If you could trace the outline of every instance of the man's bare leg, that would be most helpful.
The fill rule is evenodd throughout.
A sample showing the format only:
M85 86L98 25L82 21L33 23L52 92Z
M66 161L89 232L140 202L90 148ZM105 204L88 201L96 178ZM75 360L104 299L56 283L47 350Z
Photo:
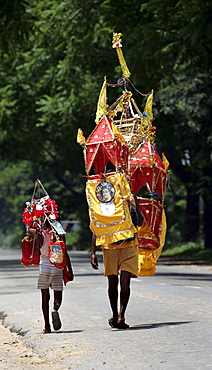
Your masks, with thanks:
M120 311L118 317L118 324L122 322L124 323L125 321L125 312L129 301L130 295L130 287L131 273L127 271L121 271L120 282Z
M115 327L118 317L118 276L116 275L109 275L108 278L108 295L113 316L113 320L112 321L112 317L109 321L110 326Z

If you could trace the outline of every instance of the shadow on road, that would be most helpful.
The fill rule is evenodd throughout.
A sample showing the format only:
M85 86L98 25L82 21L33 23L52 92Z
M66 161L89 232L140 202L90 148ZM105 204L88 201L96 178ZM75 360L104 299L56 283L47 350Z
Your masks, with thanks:
M210 273L181 273L165 272L159 273L161 272L156 272L155 276L162 277L178 279L195 280L199 280L212 281L212 274Z
M60 330L62 331L52 332L50 333L53 334L58 334L56 335L61 334L65 334L63 333L67 334L80 333L84 331L85 330L74 330L70 331Z
M24 266L21 264L21 260L15 259L13 260L9 259L7 260L1 260L0 263L0 267L8 267L9 265L13 265L15 267Z
M134 326L129 328L128 330L134 330L149 329L153 329L162 327L167 326L174 326L187 324L195 322L193 321L186 321L184 322L170 322L160 323L144 324Z

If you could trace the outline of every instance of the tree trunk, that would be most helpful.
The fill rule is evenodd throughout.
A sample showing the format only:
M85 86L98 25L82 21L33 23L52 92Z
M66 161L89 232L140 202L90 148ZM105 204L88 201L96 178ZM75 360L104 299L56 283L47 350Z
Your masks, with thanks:
M204 198L203 196L204 202L204 235L205 233L204 241L204 245L205 249L212 249L212 222L211 224L212 218L212 197L206 196Z
M199 195L193 192L193 191L189 186L187 189L187 201L185 218L184 239L186 241L190 241L197 242L199 239L199 229L200 225L199 212Z
M171 167L176 175L182 182L185 186L187 190L187 200L185 217L184 232L183 230L184 241L188 242L189 241L197 242L199 238L200 221L199 210L199 196L195 193L190 185L191 183L191 173L188 166L183 166L180 158L176 150L173 146L167 146L165 152L166 156L170 163Z

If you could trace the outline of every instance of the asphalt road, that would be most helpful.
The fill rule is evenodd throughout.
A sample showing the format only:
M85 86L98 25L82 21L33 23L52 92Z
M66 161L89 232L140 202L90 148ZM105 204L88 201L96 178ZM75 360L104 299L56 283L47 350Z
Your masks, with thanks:
M154 277L132 279L131 299L127 310L126 321L131 327L127 330L116 330L109 327L107 321L111 314L107 296L107 280L103 275L103 268L102 259L100 254L100 267L98 271L92 269L89 262L89 254L82 252L70 252L75 276L75 280L67 285L64 289L64 298L60 313L63 325L60 331L45 335L42 334L43 324L40 302L40 292L36 288L38 272L38 267L31 267L27 269L20 264L21 250L8 250L0 248L0 309L1 315L6 315L3 324L18 332L21 336L24 344L31 347L36 354L56 369L84 369L88 370L111 369L162 369L166 370L179 369L191 370L196 369L212 369L212 333L211 329L212 317L212 267L192 266L166 266L159 263ZM40 369L47 368L41 365Z

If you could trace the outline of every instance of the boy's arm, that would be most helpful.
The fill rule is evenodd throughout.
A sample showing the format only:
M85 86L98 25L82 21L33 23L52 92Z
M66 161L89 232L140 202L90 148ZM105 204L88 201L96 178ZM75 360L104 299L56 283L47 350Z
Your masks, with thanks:
M95 234L92 234L91 249L91 264L94 269L98 269L98 260L96 254L96 238Z
M27 235L27 236L30 240L34 240L36 252L39 256L41 254L40 251L41 246L42 248L43 242L43 236L41 231L37 232L39 233L33 232L30 230L28 230Z
M73 281L74 280L74 276L72 267L70 258L66 248L66 265L68 269L68 273L67 271L69 281ZM66 246L65 235L62 235L61 238L65 244L65 246Z

